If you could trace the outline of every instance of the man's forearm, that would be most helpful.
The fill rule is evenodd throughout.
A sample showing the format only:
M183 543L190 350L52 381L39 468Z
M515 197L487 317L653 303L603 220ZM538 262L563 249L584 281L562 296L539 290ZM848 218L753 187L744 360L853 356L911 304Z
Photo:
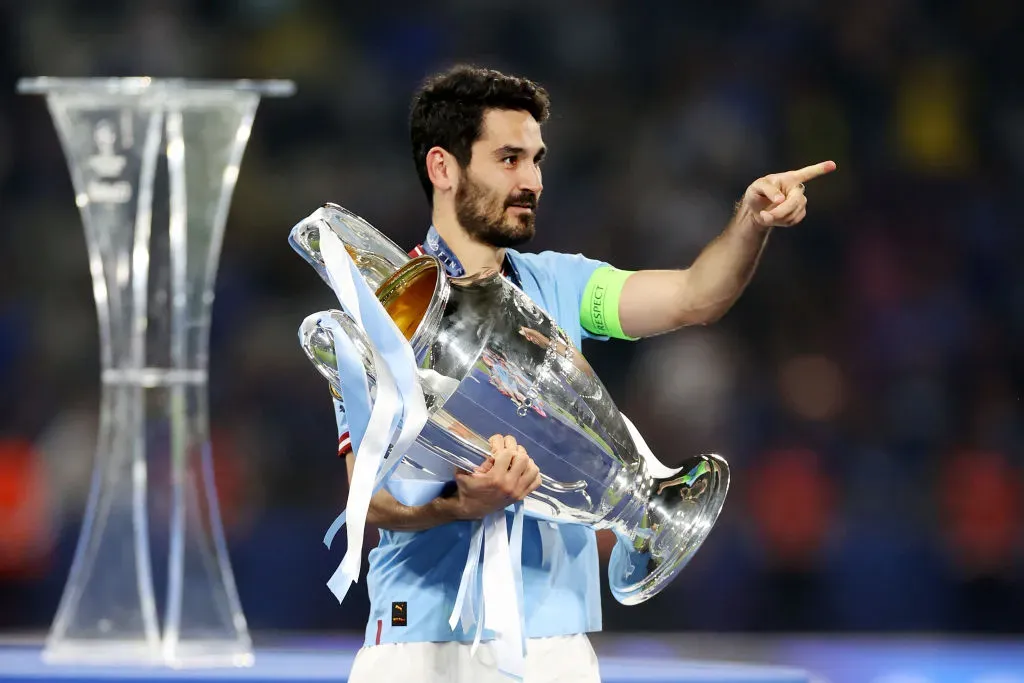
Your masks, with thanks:
M367 518L367 522L379 528L395 531L422 531L455 521L460 521L457 497L438 497L421 506L406 506L395 499L390 493L382 489L371 500Z
M700 312L704 322L711 322L723 316L740 296L752 277L771 230L757 224L750 215L738 211L722 233L705 248L687 271L687 293L690 308Z
M737 208L737 213L718 237L708 244L689 268L678 270L643 270L632 274L625 282L619 302L618 312L623 331L631 337L644 337L659 334L690 325L705 325L719 320L736 301L749 282L765 245L770 229L758 225L749 214Z

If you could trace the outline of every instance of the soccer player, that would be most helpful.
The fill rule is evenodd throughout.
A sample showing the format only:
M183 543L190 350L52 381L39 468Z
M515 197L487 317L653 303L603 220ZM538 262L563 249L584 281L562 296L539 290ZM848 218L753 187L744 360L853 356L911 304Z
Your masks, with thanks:
M542 164L547 151L540 130L550 111L546 90L529 80L475 67L459 66L428 79L413 98L410 123L412 155L433 216L425 239L410 255L434 254L452 277L499 270L552 316L578 348L583 338L632 340L718 319L733 305L750 279L773 226L792 226L803 220L806 210L804 183L837 168L831 161L757 179L748 187L729 224L687 269L628 272L578 254L520 252L514 249L532 239L542 188ZM349 679L355 683L394 681L437 681L474 683L503 680L485 641L476 657L469 657L473 635L448 624L468 553L472 522L526 497L540 483L536 465L513 438L496 435L491 439L493 465L474 472L457 474L453 490L424 505L408 508L382 489L371 501L367 521L381 529L379 545L370 552L367 582L371 606L364 647L357 653ZM598 662L586 634L601 629L599 566L595 531L582 525L560 525L526 517L523 530L522 569L527 650L526 681L599 682ZM350 478L354 464L342 401L335 399L339 433L339 454L346 456Z

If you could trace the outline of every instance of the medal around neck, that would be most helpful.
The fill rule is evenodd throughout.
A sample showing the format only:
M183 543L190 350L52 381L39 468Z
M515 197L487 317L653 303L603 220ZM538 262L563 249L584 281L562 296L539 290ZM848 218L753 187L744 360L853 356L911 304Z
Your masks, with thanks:
M686 565L709 534L723 506L730 480L728 463L716 453L691 456L679 468L667 469L653 456L631 423L623 416L585 358L545 311L496 272L449 279L437 259L429 255L410 258L369 223L336 204L326 204L294 227L288 241L329 284L319 247L321 234L329 229L341 240L369 286L410 345L416 360L429 419L395 471L442 483L450 480L454 468L472 470L490 457L488 437L495 433L511 434L524 446L541 471L543 485L525 500L526 514L559 523L575 523L614 531L617 538L608 569L610 589L620 604L639 604L660 592ZM347 312L333 309L308 315L299 330L300 344L311 363L340 395L335 334L342 331L358 355L372 390L379 372L373 363L372 343Z

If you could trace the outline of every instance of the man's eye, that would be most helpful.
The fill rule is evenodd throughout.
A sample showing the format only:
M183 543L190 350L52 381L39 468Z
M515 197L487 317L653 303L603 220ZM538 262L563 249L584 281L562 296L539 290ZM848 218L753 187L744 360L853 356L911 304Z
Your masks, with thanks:
M503 163L507 166L515 166L517 162L517 158L514 156L508 156L503 159Z

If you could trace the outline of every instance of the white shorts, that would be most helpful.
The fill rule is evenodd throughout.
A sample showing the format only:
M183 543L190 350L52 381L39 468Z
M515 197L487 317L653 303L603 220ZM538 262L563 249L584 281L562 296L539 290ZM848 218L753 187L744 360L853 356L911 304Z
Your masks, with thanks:
M508 683L511 679L498 671L490 644L486 642L481 643L475 657L470 657L471 643L449 642L425 642L421 643L389 643L361 648L356 655L348 680L352 683ZM585 634L528 639L525 683L600 683L600 679L597 656Z

